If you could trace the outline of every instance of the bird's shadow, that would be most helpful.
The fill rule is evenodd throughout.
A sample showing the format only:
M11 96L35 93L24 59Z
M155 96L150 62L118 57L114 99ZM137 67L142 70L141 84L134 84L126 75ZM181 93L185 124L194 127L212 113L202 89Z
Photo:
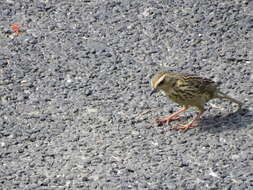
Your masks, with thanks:
M246 108L244 108L240 110L239 111L222 116L221 115L209 116L205 117L201 119L199 125L201 126L199 130L203 132L217 133L223 131L229 131L238 130L241 128L246 128L250 126L252 126L253 128L253 112L250 110Z

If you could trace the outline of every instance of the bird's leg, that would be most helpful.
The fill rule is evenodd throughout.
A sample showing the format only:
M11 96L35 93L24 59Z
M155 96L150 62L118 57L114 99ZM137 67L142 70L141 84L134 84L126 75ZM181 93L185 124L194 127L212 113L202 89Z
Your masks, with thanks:
M203 114L205 110L201 110L196 116L194 116L193 120L188 123L184 125L180 125L180 127L175 129L178 130L185 132L183 131L185 131L189 129L190 128L198 127L197 126L197 124L195 124L195 121L199 119L202 114Z
M189 107L185 106L183 108L174 113L170 115L166 118L160 119L157 120L158 123L166 123L176 120L180 120L180 118L176 117L175 116L181 113L186 111L188 108Z

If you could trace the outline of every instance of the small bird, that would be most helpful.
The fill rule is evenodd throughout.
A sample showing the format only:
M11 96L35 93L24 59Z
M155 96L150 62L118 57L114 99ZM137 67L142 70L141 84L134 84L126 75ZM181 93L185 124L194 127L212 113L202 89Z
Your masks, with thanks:
M186 131L187 129L197 127L195 123L205 111L204 106L209 100L216 98L227 99L239 105L239 109L241 108L242 102L239 101L221 92L218 88L219 84L207 78L200 77L195 75L174 72L166 71L162 71L157 73L152 77L151 81L151 85L153 89L150 95L151 95L159 90L170 99L183 107L183 108L176 112L170 115L166 118L156 120L159 123L163 123L170 122L176 120L180 120L180 118L175 116L181 113L186 111L191 107L195 107L200 111L197 115L193 117L193 120L186 124L182 125L177 129L182 131Z

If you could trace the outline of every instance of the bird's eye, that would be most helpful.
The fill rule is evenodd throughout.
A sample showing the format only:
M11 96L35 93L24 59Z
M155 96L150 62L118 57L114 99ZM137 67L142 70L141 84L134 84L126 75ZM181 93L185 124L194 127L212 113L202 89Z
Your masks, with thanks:
M166 80L162 80L159 84L159 85L163 85L165 81Z

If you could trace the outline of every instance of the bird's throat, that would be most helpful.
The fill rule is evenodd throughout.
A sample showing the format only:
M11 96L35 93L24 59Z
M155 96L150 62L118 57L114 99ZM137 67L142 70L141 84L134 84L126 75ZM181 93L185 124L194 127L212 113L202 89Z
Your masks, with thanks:
M167 95L165 91L163 90L161 90L161 93L166 96Z

